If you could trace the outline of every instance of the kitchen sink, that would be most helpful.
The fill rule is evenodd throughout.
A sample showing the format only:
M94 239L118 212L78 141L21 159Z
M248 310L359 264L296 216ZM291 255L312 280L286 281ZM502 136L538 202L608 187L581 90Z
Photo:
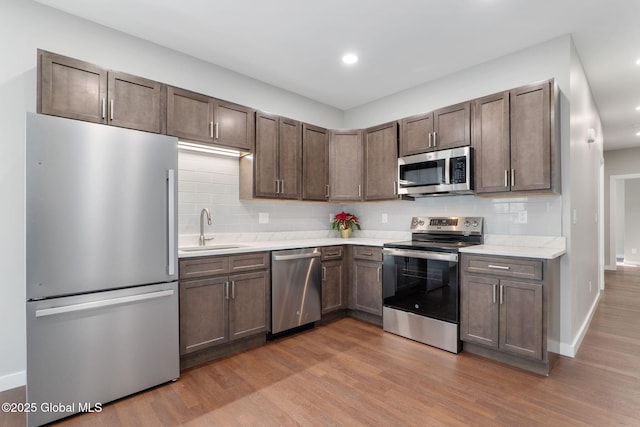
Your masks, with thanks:
M239 248L244 247L240 245L226 244L221 244L219 245L214 245L196 246L179 248L180 251L190 252L199 251L210 251Z

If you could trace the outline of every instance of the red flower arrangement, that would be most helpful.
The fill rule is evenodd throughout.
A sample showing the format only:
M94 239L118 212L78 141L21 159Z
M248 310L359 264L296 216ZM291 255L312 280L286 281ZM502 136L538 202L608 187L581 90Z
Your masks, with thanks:
M361 231L361 227L358 219L353 213L347 213L343 212L336 214L332 223L332 229L354 229L354 227Z

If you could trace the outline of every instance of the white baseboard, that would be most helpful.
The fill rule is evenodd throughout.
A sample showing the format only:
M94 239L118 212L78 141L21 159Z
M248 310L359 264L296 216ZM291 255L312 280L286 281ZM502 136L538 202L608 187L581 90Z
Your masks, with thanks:
M604 268L606 270L615 271L617 269L616 266L609 265L605 265Z
M26 384L26 371L21 371L14 373L3 376L0 377L0 392L23 386Z
M603 293L599 292L591 307L588 315L579 330L571 344L559 343L560 350L559 354L570 357L575 357L586 334L593 317L597 309L602 294Z

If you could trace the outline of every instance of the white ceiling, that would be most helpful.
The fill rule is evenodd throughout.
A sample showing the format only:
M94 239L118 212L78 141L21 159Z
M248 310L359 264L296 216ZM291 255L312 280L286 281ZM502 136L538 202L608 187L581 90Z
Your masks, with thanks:
M202 59L329 105L345 110L564 34L571 34L584 65L604 126L605 150L640 146L640 112L634 109L640 105L640 66L635 63L640 57L640 0L268 0L118 0L98 1L76 0L36 0L41 3ZM356 51L362 60L354 66L346 66L340 62L341 55L348 51Z

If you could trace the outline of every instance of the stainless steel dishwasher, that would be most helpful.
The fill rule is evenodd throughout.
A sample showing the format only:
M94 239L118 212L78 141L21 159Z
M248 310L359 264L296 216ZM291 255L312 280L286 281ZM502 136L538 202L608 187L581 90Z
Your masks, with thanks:
M275 334L320 320L321 316L321 276L320 259L321 253L318 247L276 251L272 251L272 279L271 284L272 288L271 309L272 316L271 333Z

